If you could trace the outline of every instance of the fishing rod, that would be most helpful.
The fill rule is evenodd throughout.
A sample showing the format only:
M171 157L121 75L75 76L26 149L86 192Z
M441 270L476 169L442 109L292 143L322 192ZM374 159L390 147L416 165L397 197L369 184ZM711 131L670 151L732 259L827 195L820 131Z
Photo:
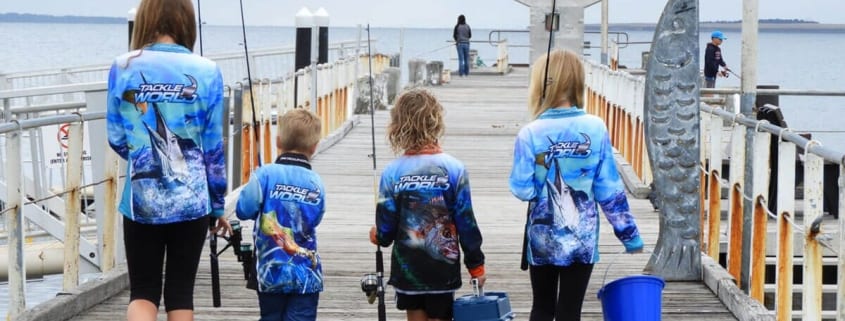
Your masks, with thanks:
M386 311L384 295L384 274L383 253L380 245L376 244L376 274L369 273L364 276L361 281L362 290L366 293L369 299L369 304L373 303L374 295L378 300L378 304L377 308L379 321L386 321ZM367 44L369 84L369 98L371 125L372 152L369 156L372 158L374 203L377 204L377 191L378 186L376 150L375 139L375 123L374 119L375 107L374 102L373 77L372 64L371 41L370 27L368 23L366 28L367 32Z
M741 76L735 73L731 70L730 69L726 69L726 71L738 78L740 80L742 80Z
M541 106L545 103L547 87L549 82L548 77L550 55L553 43L554 29L556 9L556 0L552 0L552 12L550 18L551 20L548 25L549 33L549 40L547 50L546 61L543 80L544 81L543 85L542 98L540 102ZM528 270L529 266L528 257L528 231L531 213L529 204L529 209L527 210L522 251L520 269L524 271Z
M243 0L239 0L240 6L240 11L242 26L243 41L247 72L248 82L250 89L250 101L252 114L254 138L255 138L255 144L257 148L255 149L257 165L259 168L262 164L260 150L259 124L256 117L254 97L254 93L252 90L252 83L250 63L247 42L243 5Z
M209 221L210 230L209 249L209 256L212 292L212 299L213 307L217 308L221 306L221 295L219 274L218 243L218 236L216 232L216 226L217 220L212 217ZM201 0L197 0L198 31L200 56L204 55L203 50L202 29Z

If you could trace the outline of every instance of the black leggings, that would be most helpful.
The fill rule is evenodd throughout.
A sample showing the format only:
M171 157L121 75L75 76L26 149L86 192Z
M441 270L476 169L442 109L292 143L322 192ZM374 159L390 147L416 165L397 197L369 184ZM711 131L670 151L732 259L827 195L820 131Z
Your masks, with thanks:
M151 301L158 308L162 294L162 270L166 252L167 258L164 285L164 303L167 312L186 309L193 310L193 289L198 266L209 225L209 216L190 221L165 224L141 224L124 217L124 239L130 284L130 301L141 299Z
M533 303L529 321L579 321L584 297L593 268L593 264L574 264L566 267L548 265L530 266L530 274L533 296Z

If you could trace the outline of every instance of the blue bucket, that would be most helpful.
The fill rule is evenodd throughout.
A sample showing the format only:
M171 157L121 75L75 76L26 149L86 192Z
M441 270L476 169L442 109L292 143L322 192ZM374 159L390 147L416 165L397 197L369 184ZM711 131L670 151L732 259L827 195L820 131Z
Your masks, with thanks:
M604 321L661 321L662 293L665 283L661 277L642 275L625 277L611 282L607 284L598 291L598 298L601 299Z

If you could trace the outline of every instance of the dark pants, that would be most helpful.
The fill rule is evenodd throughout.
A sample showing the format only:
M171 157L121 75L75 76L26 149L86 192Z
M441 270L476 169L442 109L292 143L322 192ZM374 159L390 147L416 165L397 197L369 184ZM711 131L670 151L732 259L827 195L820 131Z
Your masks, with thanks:
M470 64L473 63L469 61L469 54L470 44L468 43L462 42L457 44L457 48L459 64L459 76L465 76L469 74Z
M209 226L209 217L204 217L190 221L166 224L141 224L124 217L124 239L130 284L130 302L139 299L148 300L158 307L162 294L162 273L165 256L167 261L164 280L164 302L166 311L193 309L193 295L194 283L203 246Z
M593 264L574 264L566 267L548 265L530 266L530 274L533 297L533 303L529 321L580 321L582 304L593 268Z
M307 294L286 294L264 293L258 293L260 312L261 316L259 321L315 321L316 317L319 297L319 293Z

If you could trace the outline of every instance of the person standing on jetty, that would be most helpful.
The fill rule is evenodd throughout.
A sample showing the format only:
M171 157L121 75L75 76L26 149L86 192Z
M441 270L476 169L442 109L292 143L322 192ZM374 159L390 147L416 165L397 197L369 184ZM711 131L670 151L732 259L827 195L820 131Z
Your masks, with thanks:
M584 101L584 69L579 56L571 51L553 50L547 55L540 56L532 65L529 89L529 110L535 119L520 130L515 142L513 165L509 181L510 191L519 199L528 202L528 221L525 226L526 244L523 255L528 264L533 297L529 321L580 320L582 304L594 265L599 259L599 206L611 225L614 233L629 254L642 251L643 243L628 204L624 187L615 165L613 151L606 126L600 118L585 113L581 107Z
M389 284L396 290L397 309L406 311L407 321L444 321L453 319L454 292L461 287L461 251L464 255L463 262L472 279L477 279L480 287L486 282L485 258L481 248L482 237L473 211L468 173L462 162L442 150L439 142L445 130L444 109L431 93L422 89L412 89L400 95L390 113L390 122L387 128L387 138L394 152L403 153L384 169L381 176L376 213L376 224L370 231L370 242L380 246L392 246L391 264Z
M193 291L198 265L211 220L218 220L218 225L229 235L232 230L223 216L227 184L222 132L223 126L223 84L221 71L215 63L192 52L197 33L195 13L192 0L142 0L139 5L132 37L131 51L116 58L109 73L106 117L109 146L128 163L128 171L119 209L124 216L123 228L130 287L130 296L126 315L129 321L156 321L163 287L164 304L168 321L190 321L194 319Z
M719 46L727 39L721 31L716 30L711 33L711 42L707 44L705 55L704 71L705 81L705 88L714 88L717 76L727 77L727 73L731 70L727 66L723 58L721 50ZM719 72L719 67L725 68Z
M472 35L470 26L466 23L466 19L464 15L459 15L453 31L453 38L456 44L458 54L459 66L459 76L468 76L470 67L469 55L470 45L470 40Z

